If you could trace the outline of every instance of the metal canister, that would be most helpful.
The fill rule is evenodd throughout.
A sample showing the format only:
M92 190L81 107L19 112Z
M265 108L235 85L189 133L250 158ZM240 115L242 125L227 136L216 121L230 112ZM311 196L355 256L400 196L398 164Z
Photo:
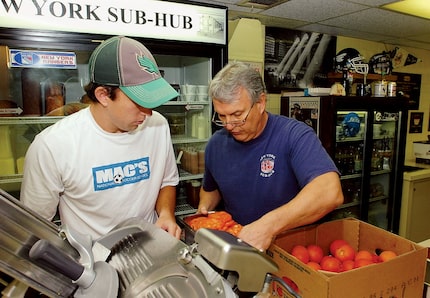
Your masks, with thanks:
M387 81L383 80L381 81L374 81L372 84L372 96L377 97L383 97L387 96Z
M396 82L393 82L391 81L387 83L387 97L395 97L397 93L397 87L396 89L397 85Z

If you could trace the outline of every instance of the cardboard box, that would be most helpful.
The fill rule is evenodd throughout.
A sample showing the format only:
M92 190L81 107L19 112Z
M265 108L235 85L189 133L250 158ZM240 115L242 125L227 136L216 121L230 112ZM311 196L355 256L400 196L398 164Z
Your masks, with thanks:
M286 278L293 282L298 288L298 294L303 298L317 298L321 297L340 298L346 297L351 298L386 298L401 297L418 298L423 296L424 279L427 255L427 249L406 239L356 219L348 218L306 227L289 231L277 237L267 252L279 266L279 270L275 275L282 278ZM395 251L399 256L384 263L374 264L340 273L324 273L320 271L315 271L288 253L294 245L299 244L305 245L314 244L319 244L327 255L330 243L336 239L344 239L358 250L365 249L372 251L378 249ZM272 285L272 297L296 297L291 294L276 281Z
M420 245L427 248L428 249L427 258L426 271L425 280L424 281L427 286L430 286L430 239L428 239L419 243ZM430 297L430 292L428 289L427 291Z

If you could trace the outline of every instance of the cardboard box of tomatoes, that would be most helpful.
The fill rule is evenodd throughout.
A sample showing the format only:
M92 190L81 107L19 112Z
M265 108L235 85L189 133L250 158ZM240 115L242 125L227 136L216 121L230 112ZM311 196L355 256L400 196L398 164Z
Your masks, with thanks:
M276 238L266 253L279 265L279 271L274 274L278 277L272 282L271 297L334 298L342 297L355 298L367 298L422 297L423 293L427 254L427 249L411 241L362 221L352 218L347 218L304 227L285 232ZM340 249L334 245L346 241L354 250L353 254L362 255L359 251L371 252L373 261L366 263L358 261L347 269L339 265L333 268L333 264L341 264L336 261L323 266L331 271L319 269L304 263L309 260L302 258L299 252L295 251L293 256L292 251L295 246L314 247L321 247L323 256L329 259L333 256L330 250L340 258L350 258L350 249ZM285 288L285 284L295 291L295 295ZM385 256L381 255L383 251L390 252Z

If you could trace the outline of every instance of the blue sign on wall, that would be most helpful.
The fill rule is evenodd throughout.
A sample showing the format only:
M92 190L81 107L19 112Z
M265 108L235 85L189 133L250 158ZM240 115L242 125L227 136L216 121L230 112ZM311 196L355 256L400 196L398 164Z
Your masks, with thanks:
M76 69L77 65L76 58L76 54L71 52L61 52L39 51L31 51L11 49L10 51L10 66L13 67L40 68L51 68L72 69Z

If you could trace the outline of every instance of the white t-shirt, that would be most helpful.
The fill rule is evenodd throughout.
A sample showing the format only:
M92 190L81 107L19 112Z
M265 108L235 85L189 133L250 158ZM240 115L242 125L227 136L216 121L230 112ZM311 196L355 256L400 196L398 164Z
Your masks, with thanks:
M138 216L153 223L157 220L155 205L160 189L165 186L174 186L178 184L179 178L167 120L155 111L134 132L118 133L109 133L101 129L92 117L90 109L86 108L63 119L38 134L25 155L24 178L21 189L21 201L27 206L50 220L54 217L58 206L62 223L67 225L81 233L90 235L95 239L105 234L123 220Z

